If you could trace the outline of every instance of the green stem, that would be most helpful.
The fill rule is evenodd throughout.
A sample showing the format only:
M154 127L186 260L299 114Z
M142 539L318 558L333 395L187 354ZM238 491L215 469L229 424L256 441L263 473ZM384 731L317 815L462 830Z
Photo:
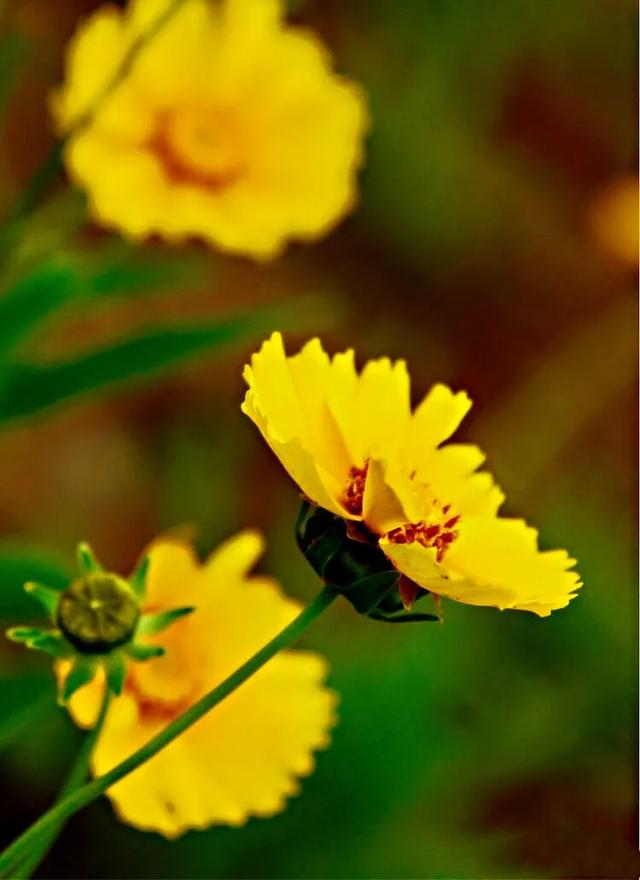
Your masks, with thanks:
M111 691L105 688L103 697L98 716L94 726L85 737L76 759L61 789L56 803L62 802L66 796L79 788L85 781L88 775L91 757L105 721L110 703ZM28 880L36 870L57 838L65 823L65 819L61 819L46 835L42 835L39 844L34 847L32 851L9 876L13 880Z
M326 585L311 603L286 627L225 680L214 688L141 748L108 772L70 794L44 814L0 854L0 872L5 871L25 857L60 823L96 799L114 784L146 762L216 706L240 686L281 650L294 642L307 628L339 595L330 585Z

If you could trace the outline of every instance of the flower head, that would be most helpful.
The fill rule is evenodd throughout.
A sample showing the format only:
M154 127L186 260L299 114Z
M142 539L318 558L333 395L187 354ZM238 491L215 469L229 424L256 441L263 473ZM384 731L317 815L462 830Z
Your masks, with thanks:
M107 791L120 817L136 827L174 837L189 829L221 824L240 825L251 816L270 816L285 808L286 798L298 792L297 778L313 770L313 751L328 745L328 732L334 722L335 695L323 686L327 666L320 656L299 650L280 652L239 689L160 752ZM146 599L147 613L159 614L179 601L188 603L196 609L161 634L151 631L140 640L151 650L161 647L164 655L148 663L129 667L121 696L112 702L93 756L93 770L98 776L122 761L236 669L298 614L299 604L285 597L271 579L247 574L264 547L260 535L247 530L220 546L203 565L199 563L190 546L176 540L158 540L149 548ZM68 704L76 723L89 727L95 722L105 682L101 675L89 685L76 691ZM61 660L57 671L63 677L66 663Z
M362 141L368 118L359 87L333 73L329 54L313 34L284 24L282 0L187 0L145 42L122 81L99 105L94 116L73 135L65 156L67 168L77 184L88 192L91 212L100 222L136 239L155 234L176 242L195 235L220 248L258 258L274 257L290 238L314 239L326 233L352 206L355 196L355 174L362 157ZM68 48L66 80L52 104L60 132L68 132L92 107L131 48L167 10L169 0L131 0L124 14L111 5L99 8L79 29Z
M59 702L66 703L77 689L84 686L100 673L105 676L109 689L118 696L121 692L130 662L143 662L162 655L165 649L160 646L147 644L141 637L163 631L177 620L194 610L190 607L166 607L161 612L145 610L148 557L144 556L129 580L104 570L88 545L83 543L78 546L78 565L81 573L65 590L57 590L38 583L26 583L25 590L43 606L50 616L52 627L17 627L7 630L9 638L26 646L66 660L66 674L59 679Z
M369 568L377 577L392 568L403 605L408 608L423 590L465 603L531 611L543 617L568 604L580 584L577 574L569 570L575 562L563 551L540 552L536 532L522 520L503 518L497 513L505 497L488 472L478 470L485 457L475 445L446 443L472 405L466 394L435 385L413 412L410 403L410 380L404 361L370 360L358 374L351 349L330 359L317 339L310 340L297 355L287 357L280 333L274 333L244 370L249 388L242 406L308 499L333 516L333 543L325 536L330 533L313 525L300 541L306 553L319 554L323 571L329 562L352 568L360 579L364 572L357 564L364 551L356 545L369 547ZM351 541L347 560L343 538Z

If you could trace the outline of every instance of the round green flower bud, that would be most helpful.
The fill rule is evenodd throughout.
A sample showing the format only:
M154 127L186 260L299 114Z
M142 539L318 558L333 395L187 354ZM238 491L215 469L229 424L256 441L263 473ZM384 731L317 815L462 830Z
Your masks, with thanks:
M139 618L140 610L134 593L127 581L113 574L100 572L89 574L75 581L61 594L57 611L57 624L68 641L81 653L92 654L106 653L132 639Z

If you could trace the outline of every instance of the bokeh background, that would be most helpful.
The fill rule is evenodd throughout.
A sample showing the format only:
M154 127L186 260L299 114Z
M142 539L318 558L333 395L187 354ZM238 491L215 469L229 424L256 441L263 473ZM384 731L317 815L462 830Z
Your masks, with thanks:
M105 799L74 817L39 872L42 877L401 878L637 878L640 868L636 844L635 303L637 261L636 82L637 5L625 0L297 0L290 14L319 32L333 50L339 68L364 84L374 118L357 211L322 243L292 247L275 263L260 265L193 247L132 246L86 222L82 194L70 191L61 174L3 249L3 285L31 284L42 315L52 309L17 350L16 382L0 390L0 618L3 626L35 618L37 610L19 588L25 577L61 582L71 569L76 541L86 538L109 566L126 572L147 541L166 528L193 525L202 552L244 525L258 525L269 537L264 569L276 573L291 594L308 601L319 585L296 551L292 535L297 493L240 409L242 364L268 331L282 327L291 348L317 332L331 351L354 345L362 358L384 354L408 358L417 398L437 379L468 390L476 403L462 435L483 445L509 498L505 510L539 523L544 547L565 546L577 557L585 585L577 601L548 619L445 603L445 624L391 627L360 619L345 602L316 624L304 641L328 656L342 708L333 743L284 815L237 830L216 828L171 842L120 825ZM0 206L5 213L54 144L46 97L62 74L63 46L80 18L97 5L89 0L0 2ZM0 639L0 836L7 841L50 804L81 737L54 699L48 660ZM153 327L218 326L225 345L208 346L127 380L127 351L116 347ZM60 285L76 290L63 307L55 304ZM100 348L98 365L83 359Z

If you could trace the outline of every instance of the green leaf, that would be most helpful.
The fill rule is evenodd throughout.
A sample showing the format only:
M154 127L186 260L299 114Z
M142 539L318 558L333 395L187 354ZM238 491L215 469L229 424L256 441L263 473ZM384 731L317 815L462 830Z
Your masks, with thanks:
M78 566L82 573L87 574L97 573L103 571L103 568L96 558L89 544L82 541L78 546L76 553Z
M266 323L265 314L261 317L251 313L206 326L185 326L156 329L145 334L121 341L108 347L53 364L14 364L7 371L0 393L0 420L7 421L34 414L64 400L95 392L124 381L153 376L226 344L264 332Z
M43 606L43 607L53 620L55 617L60 597L60 591L48 587L36 582L27 582L24 586L25 591Z
M37 267L28 275L20 279L7 291L0 296L0 352L3 358L46 317L71 298L77 288L78 280L73 269L65 265L53 263Z
M0 704L2 708L0 715L0 749L5 747L27 730L36 728L42 715L50 708L52 700L50 671L45 673L40 670L34 673L23 672L18 677L0 677Z
M114 695L119 696L122 692L127 672L127 668L126 655L121 651L116 651L107 658L106 663L107 685Z
M66 703L75 692L93 680L97 670L96 662L77 657L62 686L59 696L59 700L62 704Z
M158 645L138 643L134 642L126 646L123 650L136 662L144 662L162 656L166 653L164 648Z
M46 559L31 548L5 547L0 549L0 618L7 620L27 620L37 616L39 610L33 599L24 590L24 582L33 581L43 582L51 589L64 590L69 582L69 577L63 566L56 559Z
M147 636L157 634L165 629L177 620L193 612L195 607L181 607L162 612L144 614L141 618L137 628L136 635L142 635Z
M16 31L12 31L0 36L0 115L4 112L6 104L24 63L27 53L27 46L23 37Z
M145 555L140 560L129 580L129 582L139 602L144 601L146 580L149 566L149 556Z

